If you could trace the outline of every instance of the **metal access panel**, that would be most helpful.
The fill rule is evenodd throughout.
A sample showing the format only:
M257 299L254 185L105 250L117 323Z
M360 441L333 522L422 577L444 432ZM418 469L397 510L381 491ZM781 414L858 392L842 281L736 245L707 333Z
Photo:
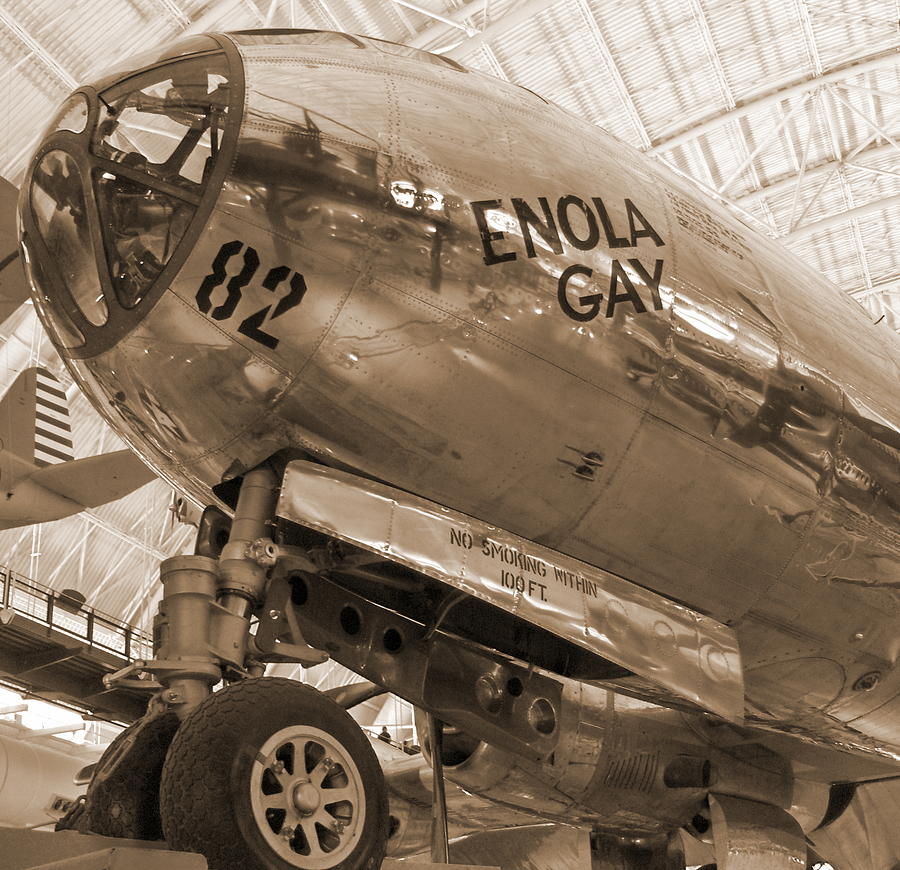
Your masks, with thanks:
M737 638L733 630L711 618L610 573L476 519L396 489L309 462L297 461L288 464L277 510L279 516L383 556L502 609L629 670L662 692L733 721L742 720L744 698L742 668Z

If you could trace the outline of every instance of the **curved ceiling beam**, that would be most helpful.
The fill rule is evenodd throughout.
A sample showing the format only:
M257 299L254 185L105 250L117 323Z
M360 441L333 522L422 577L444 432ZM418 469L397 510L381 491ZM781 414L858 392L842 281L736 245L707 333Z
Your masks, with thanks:
M879 145L874 145L853 154L852 159L849 154L838 160L827 160L807 168L803 176L804 183L822 178L842 164L847 164L848 160L861 161L871 158L876 159L896 151L890 143ZM735 202L747 205L770 196L776 195L790 189L797 183L798 176L795 172L787 176L782 177L755 190L733 197Z
M450 50L443 54L458 61L490 40L502 35L533 18L548 8L560 2L560 0L530 0L517 8L513 6L513 11L508 12L490 24L482 31L476 35L463 41Z
M168 553L163 551L119 528L113 523L101 516L93 509L88 509L79 514L84 520L102 529L111 535L134 548L146 553L153 558L160 561L168 558Z
M181 28L189 26L191 22L190 18L175 0L156 0L160 7L176 21Z
M843 223L852 219L866 216L875 213L884 211L889 208L900 204L900 193L890 196L878 198L857 207L827 216L799 227L781 237L786 241L792 242L804 239L813 234Z
M434 22L406 42L413 47L424 49L433 42L451 33L452 28L440 22ZM474 13L483 11L485 7L484 0L470 0L462 6L449 12L442 13L454 23L453 27L467 27L466 19Z
M872 287L864 287L848 291L848 295L857 300L872 295L891 295L900 290L900 274L892 277L886 278L873 282Z
M0 21L37 57L72 91L77 86L78 82L56 59L53 55L44 48L19 21L7 12L4 8L0 5Z
M717 113L656 140L648 151L651 153L670 150L758 109L794 96L800 95L826 84L838 81L876 69L900 65L900 49L895 47L888 50L862 57L825 71L820 75L806 76L740 103L730 110Z
M458 22L454 19L429 10L422 6L409 0L393 0L394 3L417 12L428 17L451 28L461 30L468 36L474 36L478 31L469 25Z
M187 27L181 32L180 36L187 36L222 29L221 24L227 20L230 30L241 26L244 20L240 15L239 10L247 8L244 0L222 0L214 4L200 15ZM265 18L260 15L257 8L257 20L260 25L265 25Z

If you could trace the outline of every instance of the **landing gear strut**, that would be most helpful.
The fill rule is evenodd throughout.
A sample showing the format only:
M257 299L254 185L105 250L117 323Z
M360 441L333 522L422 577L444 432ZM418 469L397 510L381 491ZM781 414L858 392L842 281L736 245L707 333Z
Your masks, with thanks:
M292 565L314 570L304 553L277 546L271 537L279 480L265 465L245 474L225 546L211 547L202 534L197 543L204 555L173 557L160 565L164 593L154 625L154 660L134 664L107 679L107 683L155 689L145 717L127 729L100 760L79 818L70 826L112 836L157 839L163 836L172 848L203 853L212 870L374 870L381 865L388 836L387 799L382 771L366 736L342 707L315 689L290 680L261 677L266 661L294 661L310 666L329 656L306 645L291 614L286 573ZM228 685L213 694L212 687L224 679ZM258 620L256 634L250 634L251 618Z
M449 841L446 796L442 762L443 744L443 722L433 715L428 713L428 732L431 736L432 793L432 844L431 853L433 862L449 864Z

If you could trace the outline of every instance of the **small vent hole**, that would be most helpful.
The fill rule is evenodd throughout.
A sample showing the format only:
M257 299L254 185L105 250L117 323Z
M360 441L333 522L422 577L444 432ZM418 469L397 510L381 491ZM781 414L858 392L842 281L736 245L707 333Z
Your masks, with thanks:
M383 645L386 650L391 653L398 653L403 649L404 643L402 634L396 628L388 628L383 635Z
M339 619L341 627L347 635L354 636L358 634L362 627L362 618L358 610L351 605L347 605L341 610Z

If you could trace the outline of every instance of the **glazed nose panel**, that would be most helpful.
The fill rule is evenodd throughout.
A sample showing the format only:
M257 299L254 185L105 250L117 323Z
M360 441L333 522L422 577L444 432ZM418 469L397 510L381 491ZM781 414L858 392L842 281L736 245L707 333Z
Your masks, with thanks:
M69 357L93 357L112 346L144 318L174 278L205 223L224 178L237 135L243 89L238 62L229 61L229 51L215 50L139 67L110 83L79 89L62 104L35 155L20 200L22 241L27 269L43 319L56 342Z

